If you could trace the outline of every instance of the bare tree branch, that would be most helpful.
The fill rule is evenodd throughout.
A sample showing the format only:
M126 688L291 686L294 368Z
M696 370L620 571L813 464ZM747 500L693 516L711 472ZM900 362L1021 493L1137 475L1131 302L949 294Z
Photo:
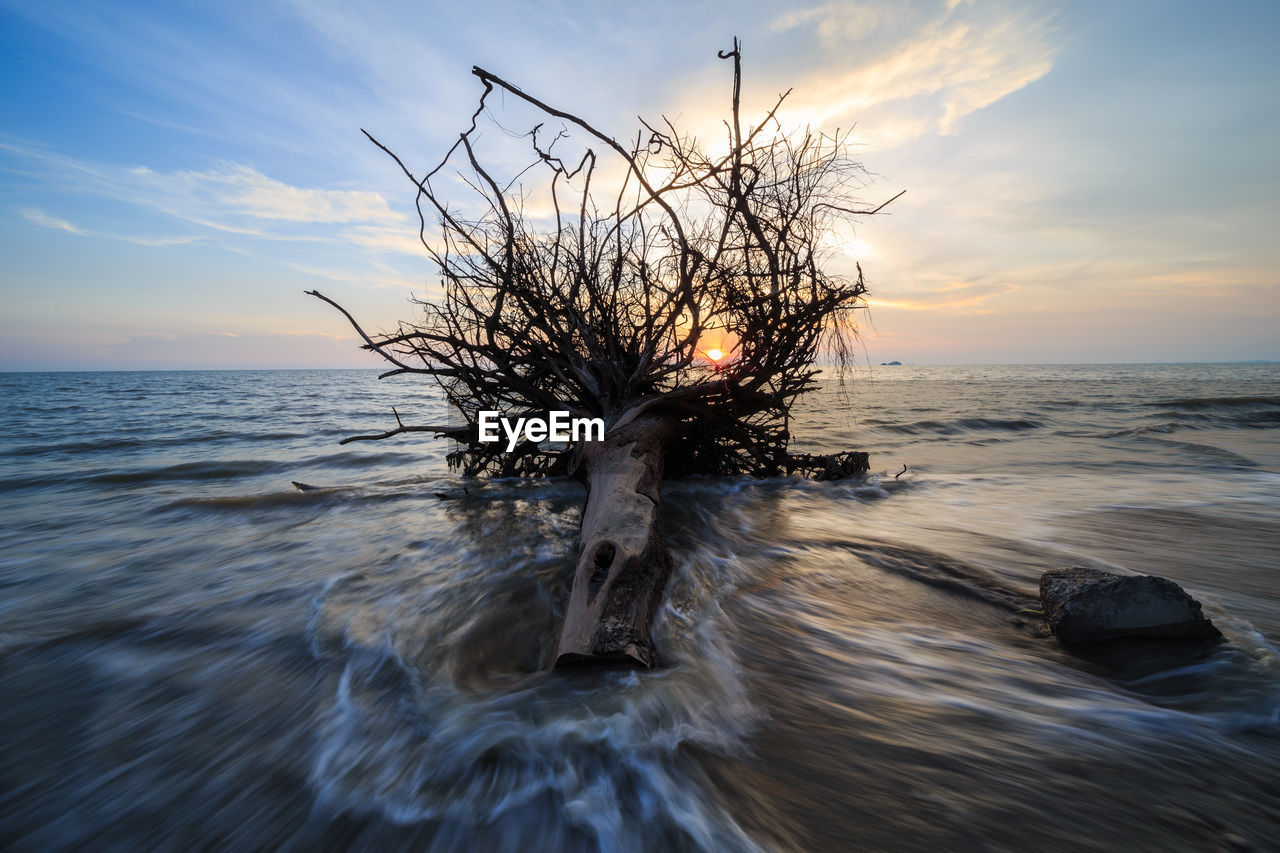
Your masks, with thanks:
M711 152L668 121L646 122L627 145L583 119L477 66L471 70L484 87L470 121L437 165L420 178L390 148L366 132L413 184L422 240L441 277L442 297L417 302L423 317L388 334L370 335L339 305L316 291L308 292L341 310L368 348L393 366L382 375L427 374L437 382L463 423L474 424L481 410L517 417L558 408L604 419L614 430L654 416L675 424L667 440L673 471L768 475L797 470L788 454L790 409L797 397L815 387L820 362L845 365L866 287L860 265L851 279L827 273L824 237L841 221L881 214L902 192L875 206L858 205L855 194L867 183L863 167L849 156L846 133L784 132L777 117L789 90L750 128L743 121L741 43L735 38L732 49L717 55L734 63L725 149ZM542 117L529 132L503 130L498 138L526 146L530 164L501 176L482 163L480 130L494 112L485 102L496 89ZM468 473L511 471L512 463L500 446L476 441L473 429L405 425L396 413L396 429L350 439L375 440L411 432L434 432L462 443L450 459ZM561 454L526 453L516 468L533 474L561 470ZM440 239L433 244L425 237L428 217L439 223ZM601 172L602 159L617 158L621 172ZM718 362L707 357L707 348L724 350ZM528 214L531 199L547 213ZM475 195L458 198L459 185Z

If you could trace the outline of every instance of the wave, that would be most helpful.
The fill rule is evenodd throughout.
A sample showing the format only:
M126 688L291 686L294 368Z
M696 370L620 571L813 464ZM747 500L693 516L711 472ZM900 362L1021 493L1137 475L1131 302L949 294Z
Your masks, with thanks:
M1008 419L976 417L944 421L934 420L925 420L907 424L893 424L882 426L887 431L909 435L927 434L952 435L970 432L1018 432L1043 428L1045 424L1041 421L1030 419Z
M928 585L978 599L992 605L1013 611L1036 606L1039 597L1009 582L990 570L924 548L873 542L842 543L843 548L860 556L863 561L884 571L889 571Z
M510 529L507 542L491 553L486 539L451 551L443 562L480 569L399 576L364 571L333 577L313 601L308 631L316 658L342 670L328 708L319 715L308 780L321 809L428 829L436 849L527 849L531 838L547 849L640 851L644 849L759 850L718 797L691 752L740 755L757 715L747 695L720 606L737 581L736 563L701 545L681 558L654 632L670 666L649 672L609 670L532 671L526 666L554 631L555 617L543 585L564 574L563 552L511 559L537 544L548 515L535 513L535 527ZM558 521L572 530L571 513Z
M306 461L305 467L363 468L394 464L409 464L422 461L423 454L390 451L373 453L341 452L312 458Z
M1275 411L1243 412L1227 415L1196 413L1164 412L1167 420L1101 433L1078 433L1079 435L1108 438L1172 433L1181 430L1234 429L1271 429L1280 426L1280 410Z
M1185 398L1156 401L1141 404L1143 408L1160 410L1144 418L1147 422L1117 430L1093 434L1096 438L1106 438L1163 434L1184 430L1227 429L1272 429L1280 427L1280 397L1251 395L1227 397Z
M1265 395L1239 395L1241 396L1177 398L1146 403L1146 407L1160 409L1159 415L1175 426L1186 428L1220 427L1233 428L1268 429L1280 426L1280 397Z
M1258 395L1237 395L1239 396L1177 398L1161 401L1154 401L1144 404L1150 407L1157 407L1196 410L1203 409L1233 409L1249 406L1265 406L1280 407L1280 396Z
M27 476L0 480L0 489L11 490L34 488L49 489L84 483L103 485L124 485L156 482L224 480L284 471L293 466L283 462L267 460L228 460L191 462L159 467L99 471L95 473L70 474L62 473L32 473Z
M283 508L314 507L332 502L336 491L329 489L317 489L313 491L302 491L291 489L287 491L272 492L264 494L189 498L174 501L162 507L160 511L182 511L186 510L240 512L249 510Z
M182 463L168 466L99 473L85 478L88 482L104 484L128 484L161 481L205 480L231 479L283 471L290 467L287 463L269 460L221 460Z
M1163 445L1187 454L1192 457L1199 457L1209 464L1222 466L1250 468L1259 465L1256 461L1235 452L1216 446L1199 443L1157 438L1153 436L1146 436L1150 441Z
M154 435L131 436L117 435L94 440L87 440L19 445L5 451L14 456L23 457L65 453L78 455L177 446L204 445L214 442L233 440L271 441L312 438L311 433L291 432L260 433L248 435L240 431L220 430L166 436Z
M1163 413L1174 420L1178 426L1195 429L1203 426L1214 427L1261 429L1280 427L1280 408L1275 410L1245 411L1218 414L1203 412L1189 412L1171 411Z
M137 484L154 482L227 480L307 469L322 468L354 469L419 462L424 458L419 454L392 452L377 453L338 453L315 457L304 461L271 460L265 459L195 461L162 466L121 470L109 470L86 474L37 474L0 481L0 489L21 489L35 487L47 487L54 483L90 483L104 485Z

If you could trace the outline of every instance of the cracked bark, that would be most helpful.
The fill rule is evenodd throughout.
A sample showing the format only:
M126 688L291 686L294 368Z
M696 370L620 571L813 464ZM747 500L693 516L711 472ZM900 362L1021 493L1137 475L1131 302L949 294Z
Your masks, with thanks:
M661 514L659 487L662 476L663 446L673 430L670 421L658 416L642 416L609 434L603 442L586 443L584 457L588 494L581 525L579 553L570 597L560 632L553 646L552 663L557 666L578 663L632 661L648 668L657 665L658 656L650 636L650 627L663 598L673 563L659 529Z

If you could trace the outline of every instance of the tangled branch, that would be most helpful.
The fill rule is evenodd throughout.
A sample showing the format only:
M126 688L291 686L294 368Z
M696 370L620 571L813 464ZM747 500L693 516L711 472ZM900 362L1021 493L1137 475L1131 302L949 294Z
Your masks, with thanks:
M789 415L796 397L814 388L822 360L846 366L866 285L860 265L852 277L830 274L825 239L839 223L881 212L902 193L872 208L855 204L867 174L848 154L848 134L785 133L775 116L788 95L782 95L757 125L743 130L740 107L741 49L736 38L733 50L718 54L733 63L733 90L724 150L716 154L666 121L647 124L626 144L479 67L472 72L485 86L470 122L439 164L419 179L387 146L365 133L396 162L415 188L421 240L441 276L442 295L418 302L422 317L387 334L369 335L342 307L314 290L309 293L341 309L369 349L393 366L383 376L411 373L433 377L460 418L460 427L404 426L348 440L372 440L415 431L447 435L461 444L449 460L468 474L535 475L573 470L575 447L520 447L513 453L476 439L478 412L489 410L515 419L562 408L576 417L601 417L614 429L644 414L660 414L679 424L668 450L669 472L768 475L818 469L827 463L789 455ZM516 136L532 148L532 164L505 182L481 162L487 100L496 89L542 118L530 132ZM428 220L439 224L439 239L427 238Z

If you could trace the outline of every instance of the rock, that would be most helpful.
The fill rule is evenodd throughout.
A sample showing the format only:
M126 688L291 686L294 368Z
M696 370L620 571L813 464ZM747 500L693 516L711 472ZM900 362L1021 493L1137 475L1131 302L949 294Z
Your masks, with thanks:
M1043 573L1040 584L1040 598L1047 622L1060 641L1067 644L1095 643L1122 637L1150 637L1180 639L1206 639L1222 637L1215 626L1203 615L1200 604L1173 581L1152 575L1138 576L1121 575L1090 568L1077 567Z

